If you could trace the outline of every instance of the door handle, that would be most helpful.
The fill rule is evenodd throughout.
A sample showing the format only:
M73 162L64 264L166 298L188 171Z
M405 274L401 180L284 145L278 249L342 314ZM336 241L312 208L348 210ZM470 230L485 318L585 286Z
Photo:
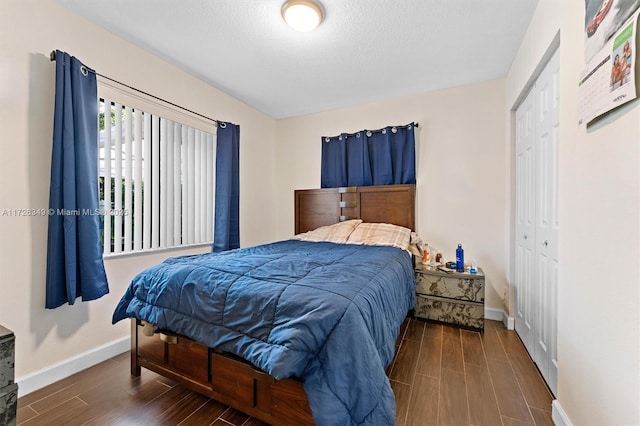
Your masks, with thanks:
M546 240L542 243L546 248L548 245L548 241Z

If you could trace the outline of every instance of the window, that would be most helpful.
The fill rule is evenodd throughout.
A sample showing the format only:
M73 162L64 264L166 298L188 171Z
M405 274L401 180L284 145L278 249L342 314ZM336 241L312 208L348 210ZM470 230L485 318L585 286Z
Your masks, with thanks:
M215 176L215 137L213 123L206 123L209 131L185 124L179 115L184 113L173 111L178 120L166 117L150 109L162 110L159 106L151 104L150 108L125 105L115 102L103 95L103 89L99 88L101 97L99 107L100 122L99 177L104 254L127 253L206 243L210 244L213 240Z

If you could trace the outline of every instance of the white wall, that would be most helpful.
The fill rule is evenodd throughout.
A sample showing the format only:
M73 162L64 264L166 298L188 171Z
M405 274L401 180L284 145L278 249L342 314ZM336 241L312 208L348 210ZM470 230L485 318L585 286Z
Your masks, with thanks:
M558 304L558 401L570 421L575 425L591 424L640 425L640 189L640 112L638 100L588 130L577 125L578 77L584 65L584 1L540 0L536 14L507 79L507 108L511 108L537 67L555 34L560 30L560 114L559 201L560 217L559 254L560 266Z
M584 63L583 0L540 0L533 22L506 79L416 95L275 122L238 101L91 24L49 0L3 0L0 18L0 123L2 127L0 166L0 210L46 207L48 200L54 68L47 55L55 48L68 51L102 73L207 115L241 124L241 239L243 247L288 237L293 233L293 189L318 187L320 179L320 136L418 121L418 161L417 226L419 233L451 259L456 243L463 242L468 259L476 259L488 276L487 306L501 309L510 278L511 142L510 112L530 81L557 32L561 30L560 238L559 343L558 399L573 424L640 424L640 281L640 134L638 101L589 131L577 126L577 77ZM112 310L133 274L171 253L106 261L112 292L100 300L52 310L43 309L46 248L46 218L0 217L0 323L16 332L18 378L129 335L127 324L110 325Z
M467 260L476 260L487 276L486 306L490 308L504 309L502 299L506 293L506 281L508 214L506 202L508 161L504 131L504 80L500 80L397 98L278 121L277 222L277 238L287 238L293 234L293 189L317 188L320 184L321 136L329 136L366 129L375 129L390 125L400 125L415 121L420 123L416 133L417 190L416 227L422 238L441 251L447 260L455 259L455 247L462 242Z
M4 209L47 208L51 154L55 63L49 61L49 53L56 49L67 51L101 73L211 117L240 124L241 244L245 246L272 241L275 237L275 121L199 80L120 39L61 7L52 0L2 0L0 17L0 122L2 129L0 165L0 214ZM116 304L132 277L142 269L172 255L186 253L179 251L105 261L112 293L98 300L50 310L44 310L44 294L47 224L47 217L10 217L0 215L0 324L14 331L16 338L16 375L18 379L98 347L126 337L129 333L128 322L111 325L111 315Z

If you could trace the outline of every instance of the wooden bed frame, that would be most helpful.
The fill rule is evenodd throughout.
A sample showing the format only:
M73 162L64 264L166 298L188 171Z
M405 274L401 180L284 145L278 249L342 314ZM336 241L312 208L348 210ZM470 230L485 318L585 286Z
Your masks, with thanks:
M296 378L278 380L238 357L200 344L181 335L160 332L150 336L143 335L141 321L133 319L131 323L131 375L139 376L143 367L175 381L191 389L273 425L314 425L307 397L300 380ZM304 232L323 226L354 218L360 218L366 222L385 222L407 227L415 231L415 185L389 185L380 186L295 190L295 234Z

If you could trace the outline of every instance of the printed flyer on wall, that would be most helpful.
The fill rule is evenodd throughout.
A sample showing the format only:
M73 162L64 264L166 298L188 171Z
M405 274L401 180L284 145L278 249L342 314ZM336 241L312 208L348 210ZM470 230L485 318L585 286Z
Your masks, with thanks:
M585 31L585 58L586 66L582 72L578 83L579 89L578 125L586 125L596 118L627 102L636 98L635 53L636 47L636 37L640 0L586 0Z

